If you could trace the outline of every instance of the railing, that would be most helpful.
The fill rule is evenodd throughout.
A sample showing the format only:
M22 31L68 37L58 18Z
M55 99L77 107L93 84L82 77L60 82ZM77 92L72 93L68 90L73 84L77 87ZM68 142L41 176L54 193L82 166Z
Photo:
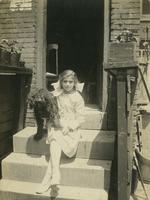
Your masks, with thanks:
M132 173L133 155L133 140L132 142L133 137L133 133L132 129L133 123L133 109L135 109L133 104L134 102L135 87L137 79L137 69L138 67L135 52L136 48L134 43L110 43L110 50L109 55L108 62L105 69L113 76L116 81L116 91L117 95L116 96L117 108L116 112L117 118L117 148L116 152L117 158L117 199L120 200L129 200L130 196L131 188Z
M143 74L140 68L141 67L138 67L139 75L140 73L141 80L144 86L144 88L146 92L149 102L150 102L150 92L147 84Z
M136 137L137 131L134 126L134 122L137 120L136 116L137 112L136 99L137 81L139 77L140 77L147 95L149 101L150 103L150 92L142 71L140 66L144 65L145 69L148 69L150 53L150 49L137 49L136 45L131 43L110 43L109 49L110 49L108 61L105 68L106 71L113 76L116 81L115 85L116 85L116 99L117 131L117 139L116 137L117 145L116 153L117 157L117 200L129 200L131 191L132 173L133 164L134 158L133 154L134 152L134 146L135 144L133 140Z
M137 51L137 55L138 63L141 64L146 64L147 65L150 60L150 49L138 49Z
M136 148L135 150L134 163L137 170L138 176L142 186L145 196L145 200L150 200L150 198L145 187L144 183L149 183L150 177L148 173L145 172L148 170L148 166L150 166L146 164L150 161L148 159L144 157L145 156L141 154L144 146L142 142L143 127L142 120L142 113L148 110L145 108L144 107L146 106L140 106L137 108L138 114L136 117L136 121L137 133L136 131L137 139ZM149 64L149 61L150 51L141 50L141 48L139 51L140 55L139 64L146 64L146 68ZM141 78L141 82L143 83L144 89L146 93L148 100L148 105L150 102L150 92L148 86L141 69L140 66L138 68L138 70L140 77L137 78Z

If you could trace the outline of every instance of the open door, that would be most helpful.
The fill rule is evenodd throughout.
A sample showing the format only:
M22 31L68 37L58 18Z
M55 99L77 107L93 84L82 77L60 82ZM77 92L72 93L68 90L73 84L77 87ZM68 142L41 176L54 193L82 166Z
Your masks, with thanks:
M47 65L46 69L48 73L56 74L61 72L66 69L70 69L74 70L77 74L80 82L84 82L85 86L83 91L83 95L87 104L99 104L101 108L100 103L102 99L101 95L102 93L103 71L102 62L103 64L103 47L104 27L104 2L101 0L75 0L47 0L47 47L52 46L52 44L58 44L58 68L56 71L56 58L55 51L47 51Z

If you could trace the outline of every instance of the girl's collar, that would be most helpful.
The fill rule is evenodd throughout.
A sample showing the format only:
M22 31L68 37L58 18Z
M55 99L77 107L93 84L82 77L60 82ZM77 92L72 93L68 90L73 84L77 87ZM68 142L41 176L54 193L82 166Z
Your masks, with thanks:
M76 92L76 90L74 89L68 92L64 90L63 89L63 94L72 94Z

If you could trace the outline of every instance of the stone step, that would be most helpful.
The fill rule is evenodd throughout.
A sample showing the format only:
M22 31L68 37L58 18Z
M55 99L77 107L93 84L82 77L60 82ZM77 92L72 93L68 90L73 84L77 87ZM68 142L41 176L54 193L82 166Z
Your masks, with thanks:
M61 166L60 166L62 179L61 183L62 185L75 186L82 187L107 189L109 188L110 176L111 161L97 160L87 159L83 159L77 158L73 159L63 158L61 162ZM31 155L16 153L11 153L9 156L2 161L2 174L4 179L8 179L12 180L32 182L40 183L42 180L46 170L48 162L48 158L44 156Z
M112 160L113 158L113 149L114 144L115 132L113 131L93 130L80 130L81 132L81 140L80 140L77 152L76 157L83 158L88 158L106 160ZM36 132L36 127L27 127L14 135L13 140L13 144L14 152L23 153L43 155L48 155L49 153L49 145L46 145L46 141L44 140L47 138L44 138L39 141L38 142L33 139L33 136Z
M107 128L107 113L103 112L100 111L97 105L86 105L85 110L85 115L84 119L85 119L83 124L81 125L81 129L101 129L106 130Z
M35 183L22 182L9 180L1 180L0 183L0 200L44 200L48 200L52 199L49 197L53 194L49 191L45 193L40 195L35 193L35 190L38 188L39 184ZM108 200L108 195L107 191L99 189L84 188L78 187L64 186L60 186L59 192L58 193L57 200Z
M86 105L84 115L84 122L81 126L82 129L102 129L106 130L107 128L107 113L100 111L97 105L92 104L90 105ZM34 114L33 116L33 112L34 111L30 110L27 115L28 115L27 118L28 116L27 123L31 124L30 123L32 120L33 122ZM35 123L34 123L35 125L37 124Z

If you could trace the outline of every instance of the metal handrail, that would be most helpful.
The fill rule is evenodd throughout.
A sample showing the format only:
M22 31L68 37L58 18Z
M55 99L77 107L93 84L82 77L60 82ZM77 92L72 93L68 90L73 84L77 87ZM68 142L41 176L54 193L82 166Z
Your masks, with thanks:
M149 101L150 103L150 93L146 82L142 72L140 68L138 66L138 70L140 74L142 82L143 82L146 93Z

